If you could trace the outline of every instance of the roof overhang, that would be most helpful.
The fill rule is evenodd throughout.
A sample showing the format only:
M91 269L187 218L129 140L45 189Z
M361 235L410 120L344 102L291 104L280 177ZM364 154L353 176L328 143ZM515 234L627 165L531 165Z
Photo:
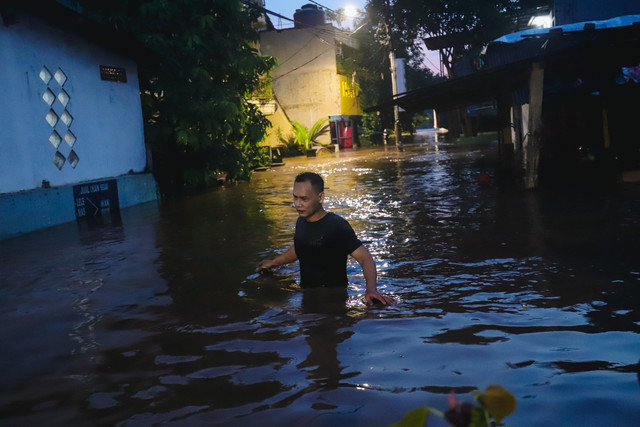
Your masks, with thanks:
M397 95L394 99L364 110L370 112L389 108L396 104L410 112L420 111L431 108L443 109L497 99L510 94L514 89L527 88L532 63L542 63L549 74L566 75L578 72L596 76L615 66L639 65L640 61L640 25L629 26L592 31L584 34L574 33L563 34L557 32L546 34L535 39L527 38L522 43L537 43L540 47L530 56L510 63L481 70L474 73L422 88ZM560 37L554 47L552 38ZM499 45L494 47L500 49Z
M481 35L486 30L476 29L471 29L471 30L423 38L424 43L429 50L438 50L442 49L460 47L478 42ZM497 33L496 37L500 35Z
M136 59L147 58L153 59L155 55L134 38L133 35L105 26L85 16L77 11L54 0L3 0L0 4L0 16L3 26L8 26L15 23L15 13L20 11L28 13L54 26L78 35L98 45L113 51L119 52Z

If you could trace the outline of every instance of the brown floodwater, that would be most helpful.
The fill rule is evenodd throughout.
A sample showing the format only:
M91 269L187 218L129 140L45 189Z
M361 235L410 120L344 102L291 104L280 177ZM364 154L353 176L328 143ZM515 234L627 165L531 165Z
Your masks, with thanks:
M119 218L106 218L101 224L71 223L0 242L0 426L170 425L291 426L384 426L400 420L407 411L424 405L445 411L450 390L471 403L474 392L495 383L504 386L517 398L517 410L505 420L506 426L636 426L640 419L638 360L640 356L640 189L623 186L607 193L582 189L522 192L495 168L497 151L495 144L441 144L428 140L406 146L401 154L391 146L309 158L286 159L286 165L254 174L253 180L166 204L152 203L123 210ZM363 304L364 279L357 263L349 261L350 287L346 290L300 290L297 263L282 267L269 274L255 274L258 261L282 252L291 242L297 213L290 207L293 176L310 169L326 177L326 208L347 218L377 260L380 290L393 296L397 302L388 308ZM490 174L491 182L478 182L478 174Z

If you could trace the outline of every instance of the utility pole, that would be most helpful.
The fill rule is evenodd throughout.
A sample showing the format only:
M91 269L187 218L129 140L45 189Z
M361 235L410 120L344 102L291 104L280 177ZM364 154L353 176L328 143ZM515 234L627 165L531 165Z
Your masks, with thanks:
M391 28L385 22L385 26L387 30L390 66L390 72L392 87L392 98L394 102L394 129L397 151L403 151L403 148L401 138L401 130L399 116L399 106L395 104L395 100L397 93L397 83L395 59L395 54L393 44L393 36ZM391 8L388 0L387 0L386 4L388 12L391 13Z
M392 88L392 97L394 102L397 94L397 81L396 72L395 57L395 53L393 49L392 43L390 41L389 45L390 49L389 55L390 65L390 69ZM399 114L399 107L395 102L393 106L394 112L394 130L396 142L396 146L399 151L403 151L403 149L400 132L401 133Z

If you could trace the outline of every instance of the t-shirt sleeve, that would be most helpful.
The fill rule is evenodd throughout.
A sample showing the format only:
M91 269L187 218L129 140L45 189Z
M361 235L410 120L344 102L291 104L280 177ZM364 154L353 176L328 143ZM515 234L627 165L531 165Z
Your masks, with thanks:
M355 233L348 221L340 217L340 228L341 238L346 254L350 254L362 245L362 242L358 238Z

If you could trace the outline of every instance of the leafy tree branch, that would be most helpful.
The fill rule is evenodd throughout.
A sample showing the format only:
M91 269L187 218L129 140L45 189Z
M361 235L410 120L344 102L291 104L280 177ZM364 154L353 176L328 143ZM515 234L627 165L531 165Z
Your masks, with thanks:
M258 142L263 138L268 122L255 105L248 102L252 93L260 87L260 76L268 73L276 63L274 58L259 55L256 46L258 35L253 25L257 20L259 12L251 8L246 8L237 0L78 0L83 12L97 21L126 33L140 42L150 54L145 60L139 60L139 76L146 140L154 155L154 173L164 193L179 193L184 186L203 187L213 184L218 173L227 173L229 178L235 179L249 176L256 157Z

